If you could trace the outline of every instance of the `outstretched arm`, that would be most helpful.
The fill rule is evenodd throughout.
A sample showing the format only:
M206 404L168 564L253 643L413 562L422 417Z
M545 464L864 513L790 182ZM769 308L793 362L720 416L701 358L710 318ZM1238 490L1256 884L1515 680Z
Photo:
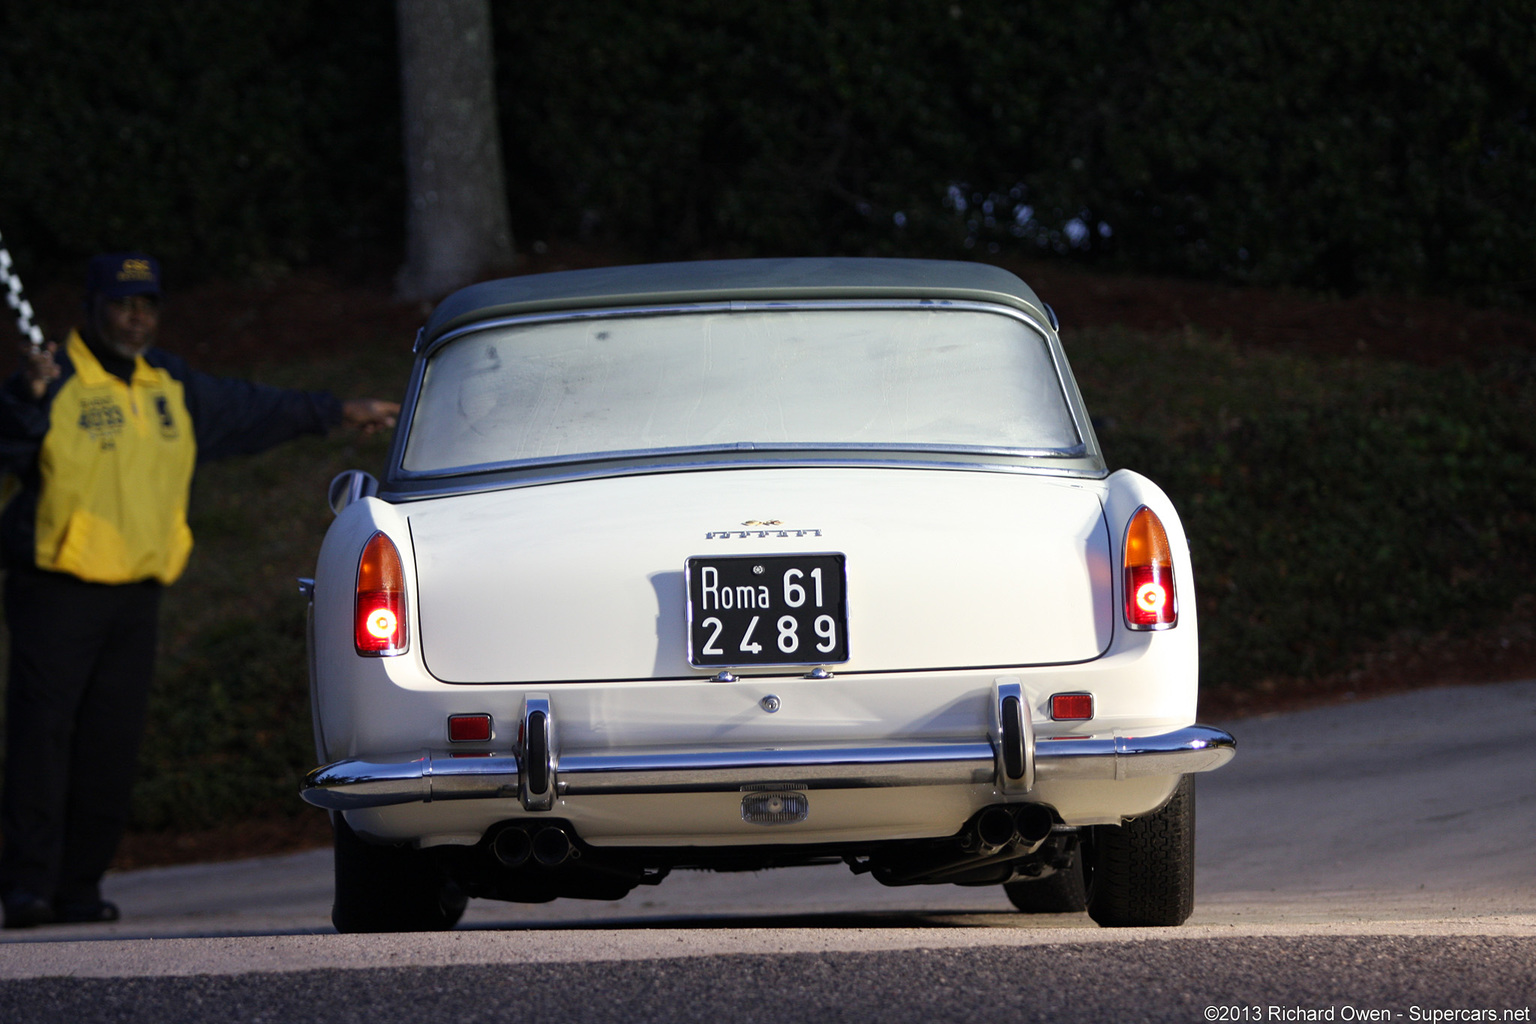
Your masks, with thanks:
M342 405L343 422L368 434L394 427L398 419L400 408L398 403L368 398L345 400Z

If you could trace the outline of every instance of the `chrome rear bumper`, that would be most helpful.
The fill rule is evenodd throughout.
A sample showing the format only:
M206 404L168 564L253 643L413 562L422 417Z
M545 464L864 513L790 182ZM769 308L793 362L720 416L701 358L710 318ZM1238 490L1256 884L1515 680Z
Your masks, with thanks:
M542 792L529 793L527 774L518 755L469 756L427 751L378 760L346 759L315 769L306 778L301 795L309 803L327 809L344 810L456 799L519 799L529 809L547 808L553 795L725 792L779 785L807 790L991 783L1008 792L1027 792L1036 783L1061 779L1112 780L1210 771L1224 765L1236 752L1233 736L1217 728L1195 725L1156 735L1072 739L1034 738L1024 726L1024 771L1007 770L1003 747L1018 731L996 728L990 741L847 747L803 746L756 750L735 749L548 754L548 761L532 774L548 784ZM535 710L547 715L547 703Z

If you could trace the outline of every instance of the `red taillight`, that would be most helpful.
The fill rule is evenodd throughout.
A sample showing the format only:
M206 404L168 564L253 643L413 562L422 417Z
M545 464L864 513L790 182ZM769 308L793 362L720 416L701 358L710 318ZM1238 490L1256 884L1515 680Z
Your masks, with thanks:
M1131 629L1150 630L1169 628L1177 624L1177 600L1171 551L1163 525L1152 510L1143 506L1133 515L1126 532L1123 557L1124 603L1126 623Z
M403 653L406 647L406 617L404 574L399 553L392 541L383 532L376 532L365 546L358 565L355 605L355 644L358 654L372 656L391 656Z

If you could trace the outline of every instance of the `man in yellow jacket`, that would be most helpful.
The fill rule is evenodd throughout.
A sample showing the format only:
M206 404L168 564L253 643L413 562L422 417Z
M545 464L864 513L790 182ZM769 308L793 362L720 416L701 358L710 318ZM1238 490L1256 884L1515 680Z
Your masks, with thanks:
M392 425L399 406L370 399L339 401L328 393L292 391L198 373L176 357L153 348L159 326L160 270L156 260L140 252L98 256L88 264L86 322L63 343L30 355L22 369L0 388L0 445L23 486L0 516L0 554L6 568L4 604L11 645L6 710L5 780L0 799L0 894L6 927L116 920L119 910L101 897L99 883L123 832L153 671L160 590L181 576L193 543L186 516L193 470L203 460L257 452L303 433L323 433L342 421L368 429Z

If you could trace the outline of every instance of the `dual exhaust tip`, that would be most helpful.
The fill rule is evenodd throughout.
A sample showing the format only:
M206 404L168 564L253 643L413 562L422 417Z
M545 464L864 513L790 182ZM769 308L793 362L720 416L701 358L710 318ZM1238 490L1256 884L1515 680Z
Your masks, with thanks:
M979 853L990 854L1016 842L1031 850L1038 848L1051 833L1054 823L1052 812L1042 804L1023 803L1013 805L988 807L977 816L972 833Z
M491 852L502 865L509 868L519 868L530 862L545 868L556 868L579 854L567 832L557 824L542 824L531 828L508 826L496 834L491 843Z

